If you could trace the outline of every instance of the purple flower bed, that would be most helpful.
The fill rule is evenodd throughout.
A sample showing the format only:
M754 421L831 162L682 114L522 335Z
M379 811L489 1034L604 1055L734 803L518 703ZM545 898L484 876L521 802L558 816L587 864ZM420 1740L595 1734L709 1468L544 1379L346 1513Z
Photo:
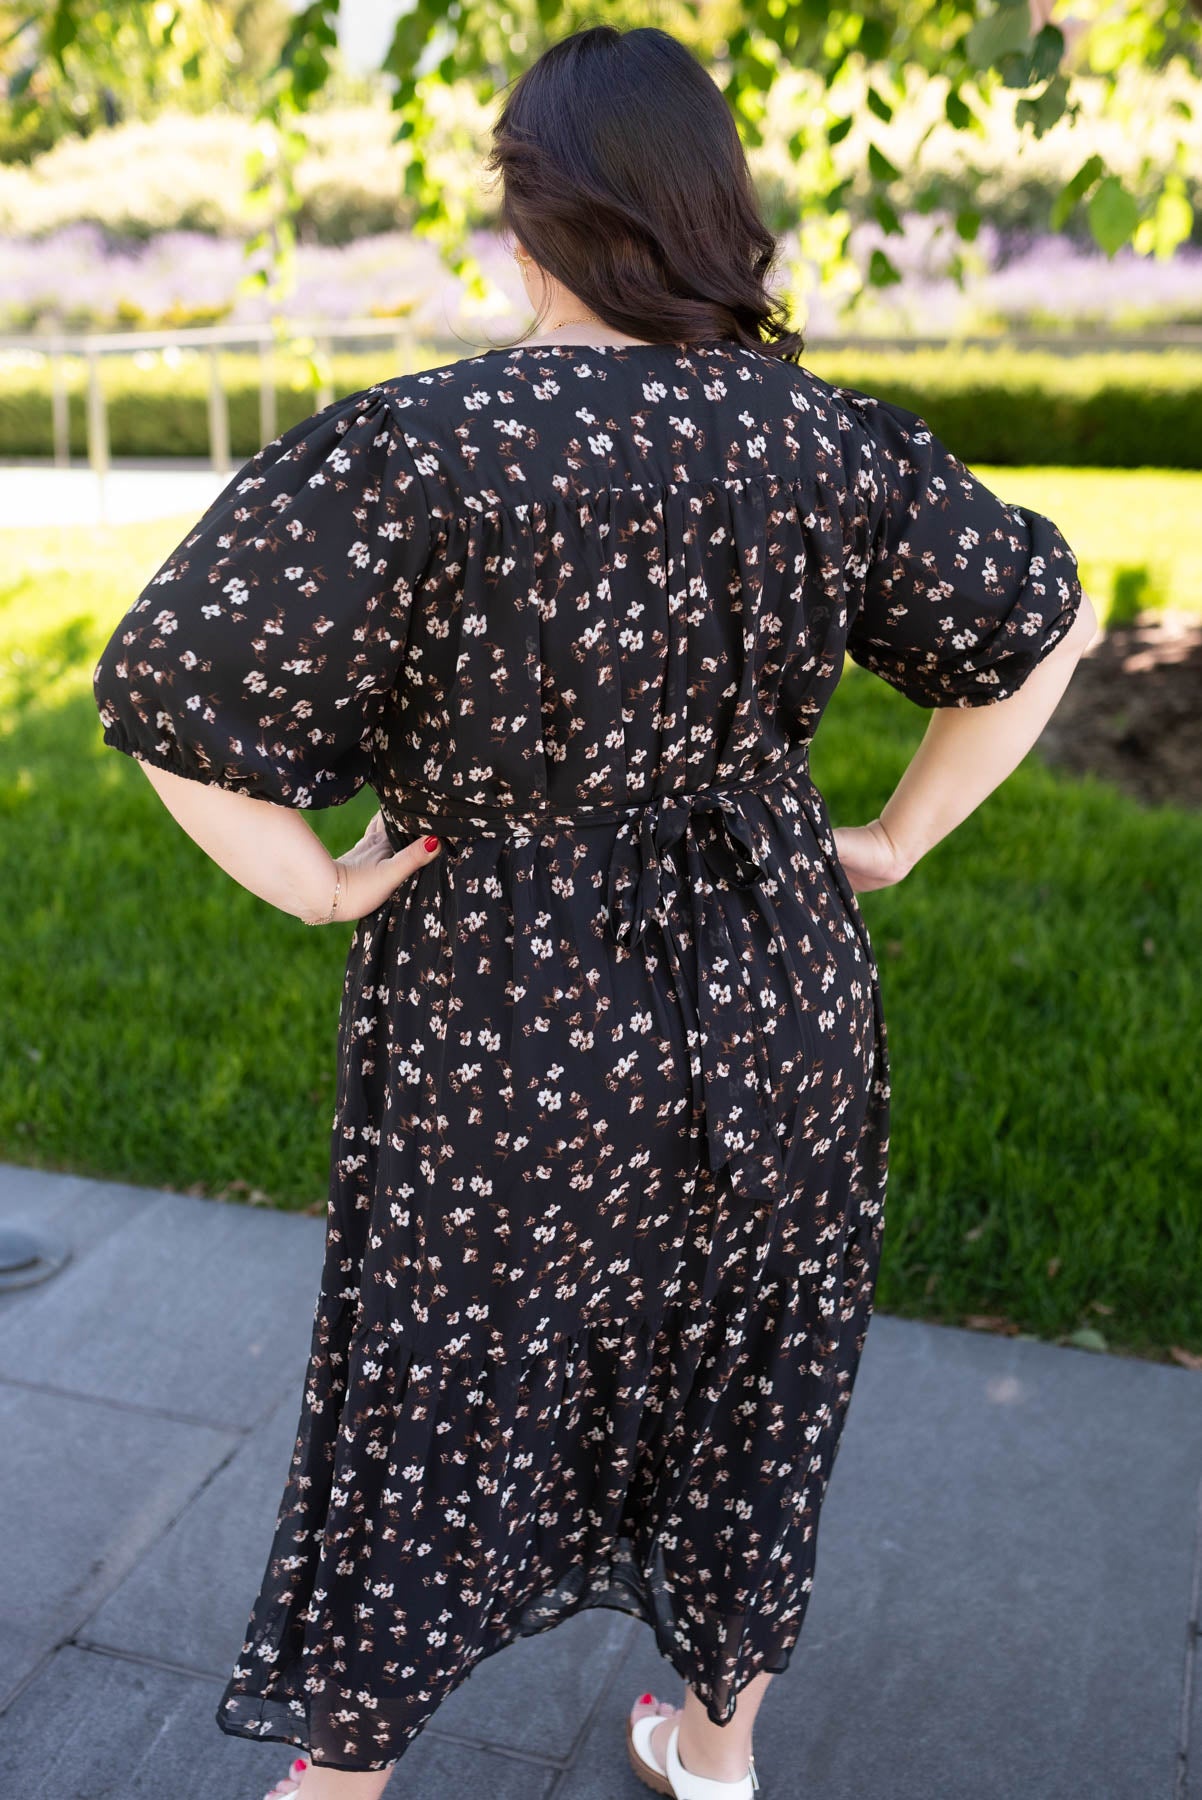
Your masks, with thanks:
M943 335L957 330L1098 327L1122 330L1202 323L1202 251L1185 248L1164 264L1123 249L1112 260L1053 235L1016 245L985 224L974 245L960 247L981 266L961 288L936 271L957 244L949 228L937 235L932 216L913 215L902 238L884 238L874 225L855 229L851 247L862 267L878 243L904 275L901 284L869 296L865 309L851 320L840 318L837 297L820 290L809 297L808 337L865 333ZM166 232L144 243L111 243L99 227L82 223L41 238L0 240L0 330L25 332L56 325L72 331L261 321L269 315L265 296L236 290L251 266L239 241L185 231ZM343 247L305 245L297 252L297 283L285 306L293 317L335 320L396 313L403 329L427 336L500 339L521 329L528 312L508 249L493 232L473 233L470 248L512 301L512 309L481 322L461 309L458 284L441 266L434 246L401 231L374 235Z
M153 329L161 324L258 322L269 317L270 302L262 293L238 292L238 284L254 267L240 240L187 231L165 232L143 243L112 243L100 227L82 223L36 239L0 239L0 330L27 332L53 326L74 330ZM367 237L347 247L301 246L296 254L296 286L287 299L287 312L298 317L340 319L411 310L407 316L426 329L449 323L456 313L456 283L439 265L436 249L404 232ZM481 249L487 257L493 245L490 233ZM521 293L514 271L508 284ZM494 272L504 280L501 256Z
M1078 331L1096 329L1123 332L1202 324L1202 250L1184 246L1167 263L1144 257L1125 246L1112 259L1056 233L1035 236L1006 233L984 222L972 244L960 244L949 221L939 232L937 217L915 214L906 218L904 237L887 236L873 223L852 230L850 248L858 266L866 267L873 249L882 248L904 279L870 297L872 328L932 336L993 330ZM834 307L820 293L811 309L809 329L815 335L849 333ZM938 271L958 248L968 265L963 288Z

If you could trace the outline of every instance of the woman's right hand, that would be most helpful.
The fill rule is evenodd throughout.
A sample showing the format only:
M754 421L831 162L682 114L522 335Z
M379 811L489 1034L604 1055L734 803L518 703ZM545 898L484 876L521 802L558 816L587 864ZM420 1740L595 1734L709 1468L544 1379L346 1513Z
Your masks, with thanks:
M436 837L429 838L423 833L394 852L385 829L381 813L377 810L370 820L360 840L336 859L342 874L341 896L335 919L346 922L360 919L386 902L399 886L441 853L441 841ZM432 851L425 846L433 843Z
M890 886L901 881L913 865L904 859L879 818L864 826L843 827L832 830L836 851L853 890L858 893Z

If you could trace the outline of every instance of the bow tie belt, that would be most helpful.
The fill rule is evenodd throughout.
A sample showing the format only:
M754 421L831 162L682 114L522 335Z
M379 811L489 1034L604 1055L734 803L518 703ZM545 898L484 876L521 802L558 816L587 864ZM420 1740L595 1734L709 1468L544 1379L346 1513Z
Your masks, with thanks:
M518 841L547 828L619 823L605 887L607 923L615 943L633 952L653 920L662 932L678 994L687 994L696 1012L697 1032L689 1031L695 1108L702 1116L709 1170L728 1168L732 1193L745 1203L767 1202L768 1218L758 1249L754 1277L763 1275L786 1182L781 1140L775 1127L772 1080L753 987L754 974L741 956L714 885L752 892L766 876L738 797L792 777L809 783L808 758L791 754L745 778L690 791L663 792L624 807L584 807L566 812L430 813L410 805L404 812L434 830L467 826L469 836L502 832ZM750 1217L738 1218L725 1202L725 1215L716 1220L702 1291L703 1301L714 1297L729 1256L744 1253L754 1224ZM683 851L683 870L665 855L679 844ZM406 838L396 826L397 849Z

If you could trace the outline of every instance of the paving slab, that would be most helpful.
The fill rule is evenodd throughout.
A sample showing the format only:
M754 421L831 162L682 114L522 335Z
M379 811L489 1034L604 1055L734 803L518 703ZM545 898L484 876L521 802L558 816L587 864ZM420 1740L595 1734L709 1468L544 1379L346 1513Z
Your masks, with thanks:
M1177 1780L1172 1800L1202 1800L1202 1493L1199 1495L1194 1567L1187 1634L1186 1673L1183 1689L1182 1722L1178 1755Z
M440 1706L429 1728L517 1753L542 1755L567 1766L581 1747L590 1727L593 1708L624 1662L637 1635L647 1628L615 1608L593 1608L566 1620L554 1628L519 1639L485 1658Z
M1202 1379L1182 1369L876 1316L822 1514L813 1599L792 1663L769 1689L756 1726L757 1769L767 1793L829 1800L1171 1800L1202 1451ZM598 1720L579 1767L557 1791L556 1800L616 1800L611 1779L588 1765L621 1736L623 1713L641 1690L678 1700L681 1682L648 1641L640 1638Z
M184 1510L97 1611L80 1637L86 1644L138 1655L210 1675L224 1682L237 1659L252 1606L266 1564L279 1503L283 1493L300 1412L303 1368L297 1365L295 1389L260 1428L241 1440L235 1454Z
M265 1563L293 1446L301 1398L299 1370L296 1392L255 1432L185 1509L96 1612L79 1638L86 1646L133 1654L226 1679L237 1658ZM597 1609L544 1633L522 1639L484 1659L437 1711L439 1729L520 1752L541 1744L566 1760L588 1713L591 1698L625 1652L638 1622L612 1609Z
M117 1585L240 1440L233 1434L29 1389L0 1386L0 1512L6 1545L0 1589L0 1707L55 1646L77 1628L109 1590Z
M66 1248L72 1261L80 1262L94 1246L160 1197L160 1190L92 1180L72 1174L32 1169L0 1163L0 1227L44 1237L50 1245ZM28 1303L40 1284L0 1291L0 1317Z
M61 1651L38 1682L24 1693L3 1720L3 1800L194 1800L257 1800L288 1769L289 1747L228 1737L218 1730L213 1717L221 1689L214 1681L71 1647ZM453 1797L477 1792L491 1800L549 1800L556 1770L544 1761L465 1744L425 1731L402 1760L388 1788L389 1799L449 1800Z
M20 1308L0 1309L0 1379L33 1380L46 1387L158 1409L223 1427L243 1427L262 1419L297 1379L309 1345L323 1253L325 1222L162 1191L93 1247L87 1256L27 1293Z

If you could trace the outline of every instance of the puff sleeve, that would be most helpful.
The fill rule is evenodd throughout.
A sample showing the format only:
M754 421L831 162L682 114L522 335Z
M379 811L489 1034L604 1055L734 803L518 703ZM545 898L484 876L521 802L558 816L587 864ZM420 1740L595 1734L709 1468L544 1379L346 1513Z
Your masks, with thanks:
M240 468L119 621L93 670L93 690L108 745L171 772L294 808L320 808L345 803L364 785L371 769L371 733L403 663L412 599L429 553L430 533L421 480L399 420L383 390L370 387L330 404L262 447Z
M867 430L868 564L860 603L850 625L846 648L851 657L923 707L982 706L1012 696L1071 626L1083 598L1076 557L1057 526L1042 514L1004 501L977 479L913 411L843 387L837 393Z

